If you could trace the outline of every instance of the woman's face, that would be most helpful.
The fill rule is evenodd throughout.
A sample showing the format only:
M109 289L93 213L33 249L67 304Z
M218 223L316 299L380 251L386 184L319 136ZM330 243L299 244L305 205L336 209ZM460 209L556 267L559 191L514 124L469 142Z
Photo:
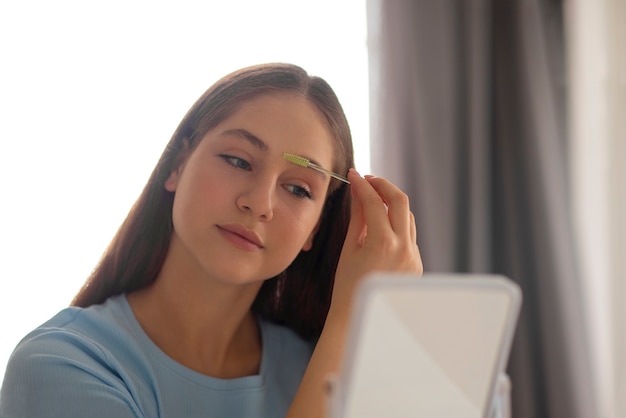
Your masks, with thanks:
M213 280L225 283L240 284L261 281L279 274L290 264L300 251L310 249L327 193L330 178L313 169L300 167L283 159L282 155L286 152L306 157L325 168L331 169L333 161L333 140L320 112L303 96L285 93L273 93L260 96L242 104L236 112L206 134L181 167L170 175L165 184L166 189L175 192L173 211L174 232L168 258L187 269L191 268Z

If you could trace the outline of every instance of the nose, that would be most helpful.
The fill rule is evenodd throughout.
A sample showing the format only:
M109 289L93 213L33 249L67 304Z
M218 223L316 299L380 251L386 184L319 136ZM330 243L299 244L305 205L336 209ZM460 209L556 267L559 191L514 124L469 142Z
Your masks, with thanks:
M240 193L237 198L237 206L241 211L249 213L254 217L265 222L271 221L273 217L274 201L274 194L276 182L271 179L260 179L250 183L247 188Z

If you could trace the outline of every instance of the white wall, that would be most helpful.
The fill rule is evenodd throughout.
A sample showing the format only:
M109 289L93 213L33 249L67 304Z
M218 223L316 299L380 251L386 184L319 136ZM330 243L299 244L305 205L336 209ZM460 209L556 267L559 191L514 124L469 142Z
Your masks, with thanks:
M0 315L0 377L13 347L25 334L68 304L99 258L146 181L163 148L182 117L199 95L221 76L242 66L271 61L293 62L326 79L334 87L350 120L357 149L357 167L364 173L369 171L369 129L365 2L360 0L264 1L245 0L233 1L188 0L172 2L142 0L70 1L0 1L0 178L3 184L0 205Z

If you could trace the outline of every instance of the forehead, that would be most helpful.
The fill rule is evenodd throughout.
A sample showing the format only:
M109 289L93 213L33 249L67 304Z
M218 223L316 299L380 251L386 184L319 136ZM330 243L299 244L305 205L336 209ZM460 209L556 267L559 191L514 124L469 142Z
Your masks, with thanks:
M228 117L219 124L212 132L219 133L229 129L245 129L261 139L271 151L288 152L308 155L326 165L331 165L334 148L334 140L325 118L318 108L305 97L299 94L281 92L261 95L244 102Z

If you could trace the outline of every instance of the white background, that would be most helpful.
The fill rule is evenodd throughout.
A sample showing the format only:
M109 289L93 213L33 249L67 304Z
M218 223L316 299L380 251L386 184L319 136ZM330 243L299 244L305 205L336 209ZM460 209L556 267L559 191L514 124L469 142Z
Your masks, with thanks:
M144 185L164 147L182 117L197 98L218 78L240 67L270 61L292 62L326 79L338 94L351 124L356 148L357 167L363 174L369 171L369 121L365 0L275 1L125 1L34 1L0 0L0 207L0 377L15 345L26 333L69 304L99 258Z

